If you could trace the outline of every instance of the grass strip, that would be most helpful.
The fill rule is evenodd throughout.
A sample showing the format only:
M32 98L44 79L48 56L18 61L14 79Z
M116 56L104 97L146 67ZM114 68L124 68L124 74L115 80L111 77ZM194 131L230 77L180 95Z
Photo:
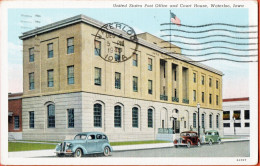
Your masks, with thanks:
M29 143L23 143L13 142L9 142L8 145L8 150L9 152L22 151L38 150L50 149L54 149L56 146L57 145L45 144Z

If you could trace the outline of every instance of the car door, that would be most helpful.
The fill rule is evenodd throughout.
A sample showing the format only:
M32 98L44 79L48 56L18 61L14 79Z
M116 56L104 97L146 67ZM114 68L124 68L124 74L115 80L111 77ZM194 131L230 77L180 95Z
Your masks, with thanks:
M216 132L212 132L212 136L213 142L217 142L217 137Z
M95 134L91 134L87 136L86 148L89 154L90 153L95 153L96 151L96 135Z
M104 143L104 139L103 141L102 136L101 134L98 134L96 135L97 143L96 145L97 149L98 152L103 152L103 148L102 147Z

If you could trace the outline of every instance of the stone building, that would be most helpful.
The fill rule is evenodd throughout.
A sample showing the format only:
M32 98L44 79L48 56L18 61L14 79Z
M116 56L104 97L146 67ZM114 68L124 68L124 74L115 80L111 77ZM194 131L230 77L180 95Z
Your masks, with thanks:
M92 131L98 131L105 132L111 141L140 140L151 140L156 139L158 133L170 132L175 133L186 130L197 130L198 125L197 118L197 103L200 103L200 126L206 129L216 129L223 134L222 115L222 72L200 63L192 62L189 58L182 56L180 48L164 41L148 33L138 34L136 43L125 35L113 34L117 41L113 38L97 37L98 30L105 24L83 15L80 15L63 20L23 33L20 37L23 41L23 101L23 139L41 139L52 140L63 139L67 136L71 136L79 132ZM123 54L130 58L124 62L112 63L103 59L109 52L108 46L114 50L116 60L123 59ZM168 54L169 51L175 51L175 54ZM168 45L172 46L168 48L161 48Z

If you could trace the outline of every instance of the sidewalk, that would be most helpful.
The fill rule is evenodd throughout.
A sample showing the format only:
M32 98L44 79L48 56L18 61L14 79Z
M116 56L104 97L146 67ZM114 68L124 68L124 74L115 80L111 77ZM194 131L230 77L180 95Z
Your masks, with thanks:
M156 144L146 144L130 145L116 146L112 146L114 152L115 151L119 151L138 150L146 149L165 148L169 148L173 147L173 143L160 143ZM40 157L55 156L54 149L49 149L51 150L42 150L26 151L12 152L8 152L8 157L19 158L23 158ZM240 139L223 139L222 141L223 143L228 142L248 141L249 141L249 138L242 138Z

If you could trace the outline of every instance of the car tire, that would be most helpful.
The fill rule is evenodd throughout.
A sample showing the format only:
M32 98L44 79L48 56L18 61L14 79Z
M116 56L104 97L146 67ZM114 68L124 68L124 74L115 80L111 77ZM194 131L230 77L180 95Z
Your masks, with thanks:
M110 155L110 149L107 145L104 149L104 156L106 156L106 157Z
M209 144L211 147L212 143L212 140L209 140Z
M200 141L198 141L197 146L200 147L201 145Z
M57 153L56 152L56 157L63 157L65 155Z
M221 144L221 139L219 139L218 142L218 144Z
M190 148L191 144L188 140L187 144L187 148Z
M178 145L173 146L176 148L178 148Z
M74 157L80 158L81 156L82 158L82 150L79 148L75 150Z

